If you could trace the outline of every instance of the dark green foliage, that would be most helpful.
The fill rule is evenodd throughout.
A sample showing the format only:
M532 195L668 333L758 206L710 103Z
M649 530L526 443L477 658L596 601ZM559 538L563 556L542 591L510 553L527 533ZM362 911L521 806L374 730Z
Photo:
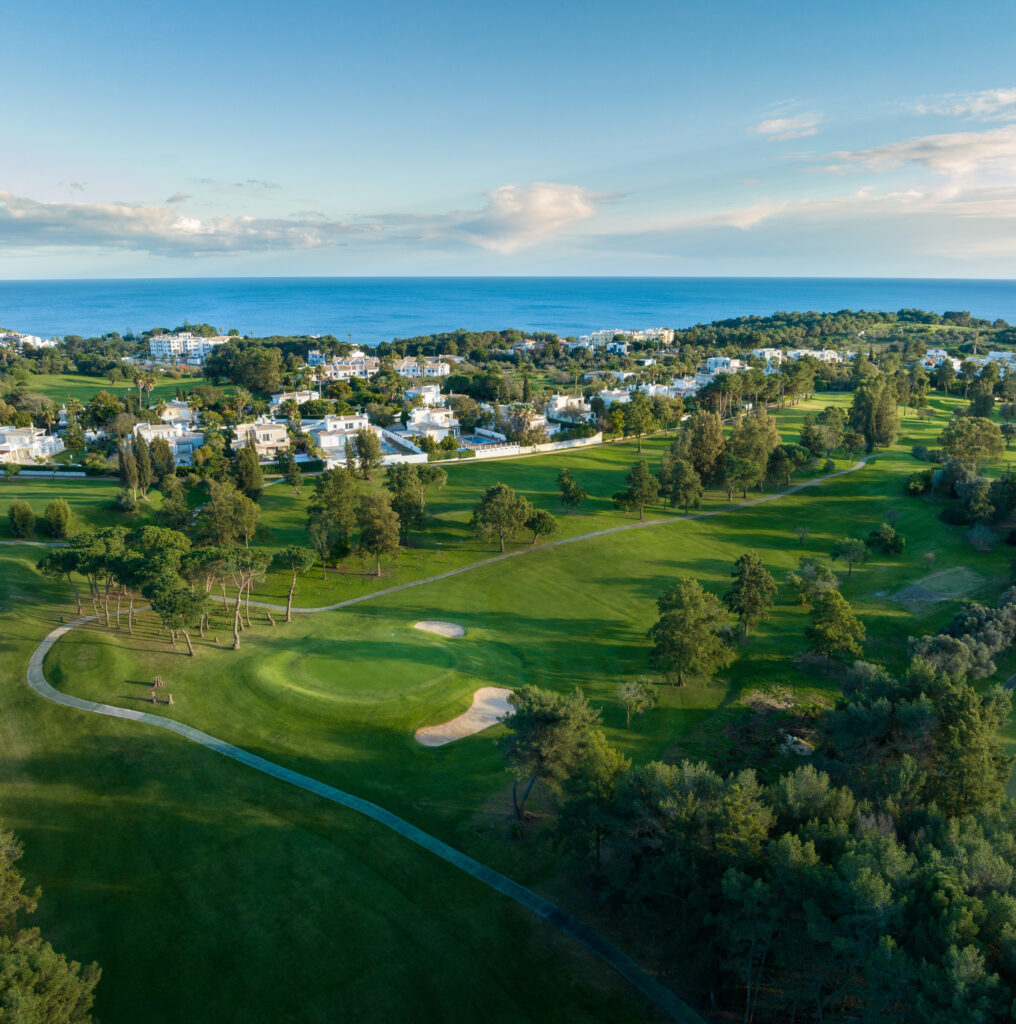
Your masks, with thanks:
M768 617L778 588L773 577L765 568L756 551L749 551L737 558L732 575L735 581L732 587L723 597L724 604L738 619L741 624L744 636L747 637L749 628Z
M533 532L532 543L536 545L538 538L551 536L557 532L559 528L558 520L549 512L539 509L534 509L524 523L525 528Z
M16 537L23 538L31 536L35 526L36 517L30 505L25 501L16 498L9 506L8 516L12 534Z
M616 506L630 511L638 509L640 520L644 518L644 511L645 505L655 501L658 495L660 486L658 480L650 473L647 461L642 458L625 478L626 488L612 496Z
M865 381L855 390L848 418L851 429L863 436L868 451L893 444L899 432L899 422L895 395L884 376L878 375Z
M373 471L381 466L383 462L383 456L380 438L376 432L366 428L357 431L350 443L350 447L357 466L364 480L369 480Z
M161 486L168 477L175 476L176 463L171 447L164 438L155 438L152 442L149 449L153 479L156 484Z
M488 489L474 508L471 520L471 526L474 532L489 540L498 540L503 553L506 540L514 537L525 525L532 511L532 506L526 499L518 496L504 483L496 483Z
M659 621L649 630L648 637L654 642L650 655L650 663L682 686L687 675L710 677L734 660L735 654L729 643L725 627L725 616L722 603L693 579L681 579L661 595L657 602L661 614Z
M857 618L846 599L836 590L829 590L814 599L810 615L810 623L805 632L812 651L827 658L861 654L861 646L866 637L863 625Z
M877 528L869 532L866 543L871 548L886 554L901 554L905 546L905 538L897 532L893 526L888 523L883 523Z
M399 542L401 527L397 513L392 509L391 500L387 493L361 496L356 513L360 534L357 544L357 550L362 553L373 556L376 562L376 575L381 576L381 555L397 556L400 550Z
M70 530L72 516L70 507L65 499L57 498L48 503L43 514L43 518L49 535L59 540L67 537Z
M571 509L576 507L588 497L588 492L578 483L566 467L559 472L557 482L561 496L561 504L566 509Z
M264 488L264 478L257 452L252 441L241 445L236 454L234 466L234 477L237 488L253 501L258 501Z

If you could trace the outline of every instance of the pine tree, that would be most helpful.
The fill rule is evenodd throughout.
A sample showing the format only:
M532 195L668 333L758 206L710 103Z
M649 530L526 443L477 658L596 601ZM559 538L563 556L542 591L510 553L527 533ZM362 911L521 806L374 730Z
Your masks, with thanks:
M743 636L747 637L749 628L769 617L777 587L774 578L765 568L756 551L750 550L737 558L732 574L735 580L731 590L724 595L723 600L728 609L738 617L743 629Z
M639 513L639 520L644 519L644 506L656 500L659 492L659 481L650 473L646 459L641 459L626 477L626 488L613 496L616 507L631 511L637 509Z
M132 443L132 448L137 466L138 476L138 485L142 498L147 498L147 490L153 480L153 466L147 441L141 434L135 432Z

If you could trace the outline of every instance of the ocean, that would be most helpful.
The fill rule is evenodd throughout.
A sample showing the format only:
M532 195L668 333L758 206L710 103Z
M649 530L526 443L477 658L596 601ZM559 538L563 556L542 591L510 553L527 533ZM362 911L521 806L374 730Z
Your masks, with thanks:
M1016 323L1016 281L963 279L757 278L366 278L210 278L0 281L0 327L46 337L76 334L86 336L207 322L224 331L235 328L243 334L329 334L363 345L443 331L515 328L576 336L593 330L685 326L743 315L767 315L776 311L860 309L894 311L908 306L936 311L968 310L978 316Z

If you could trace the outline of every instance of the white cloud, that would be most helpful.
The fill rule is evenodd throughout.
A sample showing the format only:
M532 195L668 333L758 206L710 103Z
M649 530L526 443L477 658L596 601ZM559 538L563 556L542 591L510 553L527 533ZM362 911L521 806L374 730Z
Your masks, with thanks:
M806 112L795 115L771 118L761 121L750 129L753 134L764 136L768 142L787 141L812 136L816 133L824 115L819 112Z
M186 256L202 254L312 248L340 242L353 235L379 230L376 225L351 223L320 218L291 219L225 216L203 219L182 216L167 206L119 203L102 204L42 202L0 191L0 245L25 248L59 246L95 247L143 251L155 254Z
M486 204L483 209L425 216L390 215L377 219L394 229L414 233L423 241L445 240L465 242L488 250L509 254L559 235L577 223L589 219L597 213L598 203L618 197L611 195L596 194L580 186L546 182L534 182L526 185L507 184L488 191Z
M831 153L830 158L839 162L824 167L827 171L840 172L856 167L878 172L884 172L908 165L918 165L936 173L957 177L965 176L978 172L1001 172L1009 174L1016 172L1016 125L1006 126L979 132L963 132L924 136L857 151L843 151Z
M1007 120L1016 118L1016 88L1001 88L969 93L954 93L932 98L919 100L909 105L910 109L919 114L935 114L966 117L985 120Z

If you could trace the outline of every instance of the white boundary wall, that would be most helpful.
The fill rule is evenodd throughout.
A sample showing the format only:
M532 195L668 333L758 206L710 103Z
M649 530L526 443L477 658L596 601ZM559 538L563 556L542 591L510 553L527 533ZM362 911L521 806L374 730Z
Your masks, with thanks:
M544 453L575 448L592 446L603 443L603 432L598 432L590 437L558 442L551 442L527 447L515 446L508 448L497 446L498 450L485 453L482 448L476 450L475 459L509 458L523 455ZM468 462L474 459L461 460Z

